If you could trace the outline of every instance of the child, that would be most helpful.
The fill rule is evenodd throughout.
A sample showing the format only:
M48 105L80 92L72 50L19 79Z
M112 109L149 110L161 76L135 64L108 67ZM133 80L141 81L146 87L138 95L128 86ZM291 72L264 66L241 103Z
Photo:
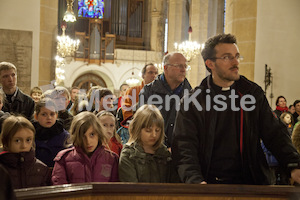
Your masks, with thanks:
M114 115L110 112L106 111L102 111L97 114L97 117L100 123L101 127L109 141L108 143L109 147L109 149L116 153L119 156L123 146L122 146L120 137L116 132L115 125L116 127L116 119Z
M119 175L120 181L127 182L156 182L161 183L170 182L171 174L170 169L171 155L167 148L163 143L164 139L164 120L159 110L154 105L144 105L139 108L135 114L133 119L129 126L130 137L128 142L122 150L121 152L119 164Z
M50 185L50 172L47 166L35 157L34 144L34 138L35 130L33 126L30 121L25 118L21 116L10 116L4 121L1 136L1 141L3 146L3 150L0 154L0 163L6 168L10 175L12 180L13 185L15 189L30 187L36 187L41 186Z
M112 152L105 149L103 144L107 144L106 139L97 120L96 116L92 112L85 111L76 115L74 118L70 129L71 137L74 147L59 152L55 159L55 163L52 175L52 181L54 185L71 183L94 182L113 182L118 181L118 156Z
M70 134L63 128L62 122L57 120L58 115L56 105L50 98L45 98L36 103L34 117L36 121L33 122L36 132L35 140L36 144L36 157L45 163L49 167L54 167L54 162L53 160L57 153L65 148L66 142Z
M290 135L290 137L292 136L293 126L294 122L293 124L293 118L292 114L288 112L285 112L281 114L280 119L287 127L287 129Z
M68 90L65 87L61 86L57 86L55 89L45 92L43 96L47 97L51 99L55 102L57 108L58 114L58 118L63 122L63 126L65 130L69 130L73 117L70 112L66 109L69 103L70 99L70 94Z
M40 100L43 92L41 88L39 87L33 87L30 92L30 95L31 97L34 101L36 103Z

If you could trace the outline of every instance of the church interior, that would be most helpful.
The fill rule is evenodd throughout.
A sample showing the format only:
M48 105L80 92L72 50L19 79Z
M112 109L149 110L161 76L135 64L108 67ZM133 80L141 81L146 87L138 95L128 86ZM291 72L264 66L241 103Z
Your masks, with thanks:
M186 77L193 88L199 85L204 78L209 75L200 53L206 40L215 35L223 33L230 33L236 36L240 54L243 58L239 65L239 73L258 84L264 91L270 105L274 110L276 98L282 95L287 99L287 106L300 99L297 85L300 85L299 49L300 45L300 0L135 0L12 0L6 1L0 0L0 62L6 61L14 64L18 71L17 86L28 95L32 87L39 86L45 91L59 85L69 89L75 86L86 91L95 85L107 88L118 97L120 93L120 86L125 83L131 86L140 85L142 81L141 70L149 62L158 67L159 73L163 72L162 58L169 52L184 52L189 65ZM173 200L200 199L209 200L250 199L265 200L274 199L283 200L300 198L300 188L295 186L224 185L177 184L122 183L94 183L67 184L15 190L18 199L147 199L168 199Z
M89 15L89 10L81 5L85 1L79 0L13 0L11 1L1 1L0 16L0 60L14 63L19 70L18 84L22 90L28 93L32 87L37 86L47 88L54 84L64 86L68 88L75 86L87 90L96 84L108 88L118 95L121 83L139 84L142 79L140 73L143 66L151 61L163 71L162 59L166 52L173 52L177 50L174 45L189 41L197 42L200 46L210 37L219 33L233 33L237 38L240 53L244 58L240 65L240 73L261 86L266 92L270 104L274 109L276 96L282 95L286 97L288 105L293 103L299 97L297 93L298 78L300 71L298 64L300 42L298 35L300 28L300 15L298 11L300 7L300 2L296 0L283 1L279 0L166 0L102 0L97 16ZM194 56L189 62L190 68L186 76L193 87L197 87L209 73L206 69L200 53L201 49L193 52ZM76 43L72 50L59 45L58 38L64 35ZM67 11L73 12L76 21L72 22L63 19Z

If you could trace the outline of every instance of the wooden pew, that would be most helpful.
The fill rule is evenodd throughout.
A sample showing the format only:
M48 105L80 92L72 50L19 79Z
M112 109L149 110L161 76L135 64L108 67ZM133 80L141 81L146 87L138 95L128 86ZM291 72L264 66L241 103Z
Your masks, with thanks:
M169 184L131 183L84 183L82 184L70 184L55 186L49 186L32 188L20 189L15 190L17 198L21 200L25 199L52 200L52 199L65 200L144 200L156 200L160 199L167 200L194 200L198 199L205 200L273 200L293 200L300 199L300 187L290 186L265 186L243 185L217 185L209 184L211 185L188 184Z

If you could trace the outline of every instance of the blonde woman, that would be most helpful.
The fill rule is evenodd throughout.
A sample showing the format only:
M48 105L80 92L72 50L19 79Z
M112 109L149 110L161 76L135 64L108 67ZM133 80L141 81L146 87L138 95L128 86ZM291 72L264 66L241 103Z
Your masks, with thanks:
M135 114L133 119L129 126L130 137L128 143L124 147L121 152L119 164L119 175L120 181L127 182L156 182L161 183L170 182L171 174L170 166L171 158L171 154L163 143L164 139L164 120L159 110L154 105L144 105L139 108Z

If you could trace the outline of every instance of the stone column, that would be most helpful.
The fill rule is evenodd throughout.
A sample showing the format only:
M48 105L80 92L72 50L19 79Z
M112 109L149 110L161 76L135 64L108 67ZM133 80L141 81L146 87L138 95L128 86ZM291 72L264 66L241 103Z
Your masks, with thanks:
M186 9L186 0L169 0L168 3L168 52L173 52L174 50L174 44L175 42L180 43L183 41L188 39L188 25L189 27L188 21L188 17Z
M40 39L39 62L39 80L38 85L41 86L45 85L50 84L51 80L55 80L55 60L54 60L56 52L56 45L57 27L58 5L58 0L52 0L50 1L41 1L40 10Z
M255 53L256 29L257 7L257 0L245 0L241 1L231 0L227 0L226 10L225 25L225 33L231 33L235 35L237 39L239 50L244 59L240 64L240 74L245 75L249 80L254 80L254 73Z
M151 3L151 36L150 38L151 50L158 52L163 52L164 30L165 22L164 13L163 15L164 10L163 1L161 0L152 0Z
M207 37L208 29L208 14L209 0L192 0L190 6L190 12L191 26L193 30L192 35L192 41L195 41L201 44L202 44L206 41ZM205 65L202 58L201 54L200 54L190 62L191 69L188 73L187 77L190 83L193 88L199 85L204 78L206 77L207 73Z

